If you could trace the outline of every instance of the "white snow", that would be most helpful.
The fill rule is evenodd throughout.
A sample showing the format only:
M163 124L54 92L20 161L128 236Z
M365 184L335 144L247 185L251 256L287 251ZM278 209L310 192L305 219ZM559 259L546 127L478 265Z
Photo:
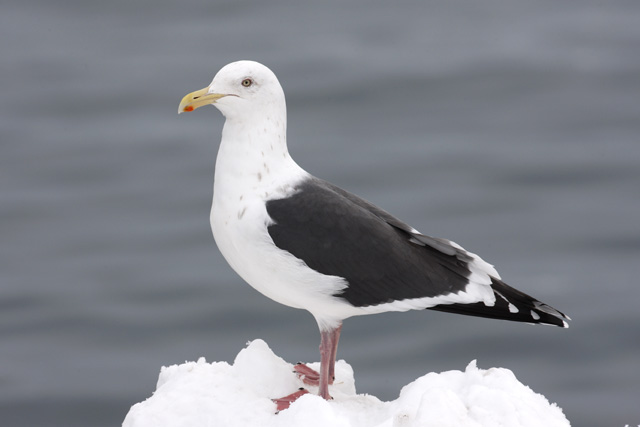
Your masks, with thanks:
M313 394L307 394L292 404L290 408L276 414L275 405L270 399L288 395L304 385L293 373L292 365L274 354L265 342L259 339L252 342L237 355L233 365L223 362L207 363L203 357L196 361L162 368L155 393L146 400L132 406L123 423L123 427L263 426L348 427L419 427L540 426L571 426L560 408L518 381L510 370L501 368L478 369L474 360L463 371L453 371L426 374L404 387L395 401L384 402L368 394L356 394L353 369L343 359L336 363L336 380L330 391L334 399L328 402ZM319 363L307 365L319 370ZM313 393L317 391L312 387L307 387Z

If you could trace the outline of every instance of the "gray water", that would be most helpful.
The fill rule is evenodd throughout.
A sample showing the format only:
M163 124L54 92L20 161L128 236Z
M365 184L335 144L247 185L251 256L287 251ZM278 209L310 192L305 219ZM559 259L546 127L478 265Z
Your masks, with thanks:
M562 407L574 426L620 426L640 423L640 286L640 3L634 0L566 2L550 1L417 2L325 1L307 7L292 1L6 1L1 8L0 189L0 417L2 426L119 426L130 406L152 394L160 367L198 358L232 361L248 340L260 337L288 361L317 361L319 336L311 315L275 304L244 284L228 267L215 247L208 225L214 162L223 119L213 107L177 117L177 104L184 94L207 85L220 67L236 59L255 59L274 69L288 95L290 151L303 167L380 205L429 235L451 238L496 265L506 282L569 314L574 319L568 330L426 312L396 313L350 319L345 324L339 355L354 366L358 391L393 400L404 384L430 371L462 369L474 358L482 368L507 367L524 383Z

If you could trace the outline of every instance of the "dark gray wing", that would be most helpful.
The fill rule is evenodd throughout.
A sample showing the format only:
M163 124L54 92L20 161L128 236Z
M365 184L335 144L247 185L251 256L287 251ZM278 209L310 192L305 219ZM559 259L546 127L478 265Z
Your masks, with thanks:
M268 227L268 231L276 246L291 253L303 261L311 268L323 274L343 277L350 285L338 295L355 306L367 306L405 299L436 296L463 291L468 283L470 256L463 251L450 245L448 241L412 233L412 228L389 214L366 201L327 182L314 178L301 183L294 194L287 198L267 201L267 211L274 223Z
M355 306L368 306L406 299L444 295L465 290L470 275L469 264L475 261L473 257L456 245L447 240L423 235L385 211L366 201L325 181L313 178L302 183L291 197L267 201L267 211L274 222L267 229L276 246L291 253L317 272L344 278L350 285L337 295ZM496 301L492 307L482 303L436 305L430 309L474 316L535 323L543 323L566 327L569 318L559 311L508 285L495 277L490 278Z

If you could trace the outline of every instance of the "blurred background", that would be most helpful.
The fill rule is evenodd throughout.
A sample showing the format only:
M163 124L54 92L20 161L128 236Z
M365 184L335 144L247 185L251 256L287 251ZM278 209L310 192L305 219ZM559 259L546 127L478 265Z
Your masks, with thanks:
M66 1L8 0L0 9L0 66L0 410L3 426L119 426L131 405L152 395L160 368L204 356L210 361L232 361L248 340L262 338L287 361L318 361L319 333L311 315L270 301L241 281L217 252L208 224L215 159L223 118L212 106L178 117L177 108L182 95L207 85L221 66L238 59L262 61L278 75L288 97L289 145L293 157L310 172L369 199L429 235L450 238L497 266L506 282L569 314L574 320L568 330L427 312L393 313L346 320L338 356L354 366L358 391L392 401L406 383L430 371L461 370L474 358L480 368L510 368L521 381L560 406L574 426L620 426L640 423L640 309L640 3L634 0L565 2L488 0L483 2L439 0L427 2L326 1L303 7L295 1Z

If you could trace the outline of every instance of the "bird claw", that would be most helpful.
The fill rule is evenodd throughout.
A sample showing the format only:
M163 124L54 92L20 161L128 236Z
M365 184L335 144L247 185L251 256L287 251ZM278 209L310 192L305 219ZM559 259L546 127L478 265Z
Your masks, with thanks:
M276 405L276 410L277 408L276 414L283 410L288 409L291 404L299 398L305 394L310 393L305 389L300 387L297 391L281 398L273 399L272 400Z
M294 367L293 371L303 382L305 384L313 386L319 386L320 375L318 372L310 368L306 365L302 363L297 363ZM330 380L330 384L334 381Z

